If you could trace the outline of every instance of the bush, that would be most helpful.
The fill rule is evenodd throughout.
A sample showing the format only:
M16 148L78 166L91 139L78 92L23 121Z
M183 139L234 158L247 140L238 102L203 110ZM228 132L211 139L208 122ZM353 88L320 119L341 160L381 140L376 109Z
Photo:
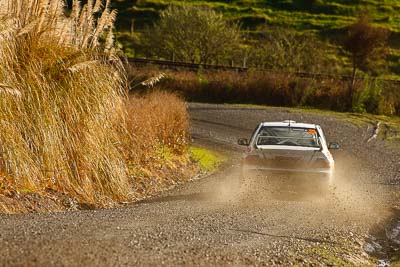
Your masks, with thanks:
M153 28L146 31L144 35L145 45L145 54L165 58L172 58L178 61L182 61L205 64L218 61L232 54L237 47L241 40L239 25L231 25L226 22L222 15L218 13L206 6L198 6L187 4L181 5L172 5L160 13L160 20L154 24Z
M381 95L382 83L376 80L367 78L364 81L362 88L358 87L358 89L355 94L353 98L353 111L359 113L379 113L378 107Z

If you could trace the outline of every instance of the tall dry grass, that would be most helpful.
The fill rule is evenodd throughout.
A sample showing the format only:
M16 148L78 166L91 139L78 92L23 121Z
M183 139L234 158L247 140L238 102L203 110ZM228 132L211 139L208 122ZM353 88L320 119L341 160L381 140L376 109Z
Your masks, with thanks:
M0 21L0 54L1 58L0 67L1 94L0 107L0 147L1 151L0 170L3 175L12 177L16 187L31 191L46 188L71 193L82 200L93 202L101 196L108 196L117 200L126 194L127 173L120 136L126 131L124 124L126 119L125 98L125 80L118 61L111 52L111 44L107 42L101 45L100 38L112 39L111 31L115 14L109 10L108 1L102 9L99 1L90 1L82 7L78 1L74 1L74 8L70 16L64 16L63 0L32 1L20 0L11 0L2 2L4 9ZM114 65L108 62L114 58Z
M186 175L192 171L188 155L188 135L189 119L185 102L179 97L168 92L162 91L154 91L143 95L134 95L130 97L128 108L128 129L132 136L132 141L134 149L130 151L133 153L129 158L129 168L135 189L133 193L135 197L142 197L144 192L150 193L155 192L167 186L173 185L180 181L184 180L190 176Z
M187 126L184 117L181 121L164 116L173 116L163 107L157 109L162 103L154 103L150 100L148 105L142 104L140 99L133 100L137 109L148 109L146 113L127 111L126 80L120 59L115 56L112 31L116 13L109 8L110 1L90 0L82 6L80 1L74 0L72 12L66 16L63 0L0 0L0 141L0 194L10 188L21 191L38 192L49 189L68 194L79 201L102 204L125 199L129 196L133 181L130 176L131 172L128 162L140 163L135 157L144 153L148 146L152 147L154 142L165 142L174 149L179 146L176 138L184 137ZM139 130L142 123L155 124L155 141ZM169 124L165 125L162 120L170 119L180 125L177 133L169 136ZM187 114L181 103L177 113ZM144 146L137 151L136 144ZM146 125L142 129L152 129Z
M145 158L149 151L155 151L159 148L167 149L175 154L179 155L186 152L187 144L187 130L189 126L189 121L186 104L182 99L170 93L163 91L154 91L144 97L142 96L132 96L129 101L128 112L130 115L128 119L128 129L140 149L135 149L135 151L140 153L137 159Z

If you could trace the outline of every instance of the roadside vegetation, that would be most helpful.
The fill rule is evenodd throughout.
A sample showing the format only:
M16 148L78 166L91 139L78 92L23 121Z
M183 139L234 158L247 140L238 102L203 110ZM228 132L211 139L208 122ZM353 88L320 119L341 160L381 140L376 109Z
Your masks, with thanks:
M193 159L198 162L203 169L208 172L213 171L221 164L226 160L226 158L220 154L197 146L193 146L191 147L190 148L190 153Z
M181 61L204 64L219 64L249 67L245 74L224 71L211 73L203 70L190 72L181 70L169 71L165 79L159 84L158 88L179 93L189 100L217 103L244 103L296 107L311 107L339 111L393 115L400 115L400 94L397 88L400 83L387 79L400 77L397 69L400 65L400 59L397 55L399 46L396 40L398 29L393 23L386 24L376 19L384 14L394 21L398 16L394 13L377 7L377 3L368 1L368 5L363 5L364 1L356 1L345 4L341 2L334 5L328 1L278 1L274 4L257 1L227 3L202 1L183 2L141 1L133 6L138 14L147 7L155 12L150 18L138 17L144 24L129 33L137 39L125 44L120 32L119 39L128 55ZM346 21L337 28L331 28L332 32L328 32L329 27L308 27L302 24L293 24L289 21L285 24L273 23L269 20L259 23L247 24L241 19L232 19L234 12L242 18L239 10L245 7L251 8L247 12L263 12L270 9L269 17L277 16L284 10L294 16L298 15L304 17L325 14L332 20L336 19ZM148 77L150 73L157 73L156 69L143 69L135 75ZM115 4L124 11L124 0ZM395 9L400 8L394 4L390 7ZM306 77L298 74L306 73ZM119 27L123 32L122 23ZM329 74L320 76L315 74Z
M379 27L373 27L371 23L371 17L367 14L361 14L358 20L353 24L349 26L348 33L343 44L343 49L349 52L352 65L352 72L351 74L352 82L350 87L351 91L354 89L357 70L372 71L376 68L382 68L384 65L384 59L388 53L387 42L390 33L388 29Z
M350 89L351 81L347 80L339 80L328 78L302 78L291 73L254 71L239 73L231 71L201 71L197 72L187 71L169 71L161 70L166 76L155 86L160 89L175 92L192 101L215 103L260 104L274 106L299 107L306 107L346 112L370 113L388 115L400 115L400 93L398 89L398 84L365 76L364 80L356 80L353 91ZM135 71L132 80L136 81L156 74L161 71L154 68L146 68Z
M206 7L200 7L194 8L188 5L180 6L175 6L171 5L166 10L162 12L160 20L151 28L147 28L144 34L144 42L143 46L146 47L146 54L150 57L157 57L170 58L174 60L187 62L207 64L223 59L228 55L232 54L238 47L241 38L240 33L239 26L235 24L231 25L227 24L222 15Z
M328 60L331 65L337 65L339 73L351 75L352 69L351 55L342 48L350 25L354 24L361 15L368 14L374 27L383 28L390 32L388 39L388 55L383 66L374 69L374 75L383 75L387 77L395 77L400 75L400 50L399 46L400 30L400 4L396 1L361 0L347 1L335 0L331 1L323 0L313 1L289 0L265 1L261 0L241 1L207 1L197 0L189 1L175 0L171 1L157 0L143 0L134 2L123 0L113 2L114 7L118 9L120 15L117 21L118 41L128 56L144 57L148 55L150 49L146 45L146 29L152 28L154 24L158 25L167 10L174 6L189 6L197 8L208 9L223 15L225 22L229 25L240 25L241 41L234 43L241 48L218 59L219 63L241 66L245 60L248 67L265 65L265 58L256 56L265 45L276 47L276 42L270 42L275 32L287 33L289 37L295 35L300 39L305 39L307 46L316 46L323 53L317 54L309 54L313 60ZM315 68L311 71L319 72L332 73L333 69L324 67ZM171 54L158 54L160 58L172 59ZM269 49L267 54L274 54L275 50ZM228 41L225 45L231 45ZM274 65L273 61L268 64Z
M166 92L153 92L148 94L128 96L125 71L113 45L113 25L116 14L104 1L90 1L82 7L79 1L75 1L72 10L66 15L62 0L36 1L3 1L0 17L0 58L0 127L0 212L16 212L49 209L53 210L66 206L70 208L108 206L142 197L188 178L188 173L193 169L188 152L188 116L185 103L181 98ZM44 199L51 203L42 207L38 206Z

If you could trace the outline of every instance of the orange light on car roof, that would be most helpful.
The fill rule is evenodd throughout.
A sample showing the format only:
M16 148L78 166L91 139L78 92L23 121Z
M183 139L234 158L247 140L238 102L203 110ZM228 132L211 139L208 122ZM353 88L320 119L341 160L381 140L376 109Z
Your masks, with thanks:
M308 132L309 134L314 135L316 134L316 130L314 129L309 129Z

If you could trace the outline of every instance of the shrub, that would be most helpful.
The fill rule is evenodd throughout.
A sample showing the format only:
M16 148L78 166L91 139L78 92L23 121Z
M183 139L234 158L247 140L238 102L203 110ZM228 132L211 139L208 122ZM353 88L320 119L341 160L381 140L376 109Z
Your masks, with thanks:
M172 58L179 61L184 61L205 64L218 61L232 54L233 50L237 49L241 39L239 26L235 24L231 25L226 22L222 15L218 13L206 6L198 6L186 4L180 5L171 5L160 14L160 20L156 23L152 29L148 29L144 35L144 39L148 44L145 48L145 54L166 58Z
M362 86L358 88L358 89L353 97L353 111L359 113L380 113L378 109L379 103L381 97L382 89L382 82L366 77Z

